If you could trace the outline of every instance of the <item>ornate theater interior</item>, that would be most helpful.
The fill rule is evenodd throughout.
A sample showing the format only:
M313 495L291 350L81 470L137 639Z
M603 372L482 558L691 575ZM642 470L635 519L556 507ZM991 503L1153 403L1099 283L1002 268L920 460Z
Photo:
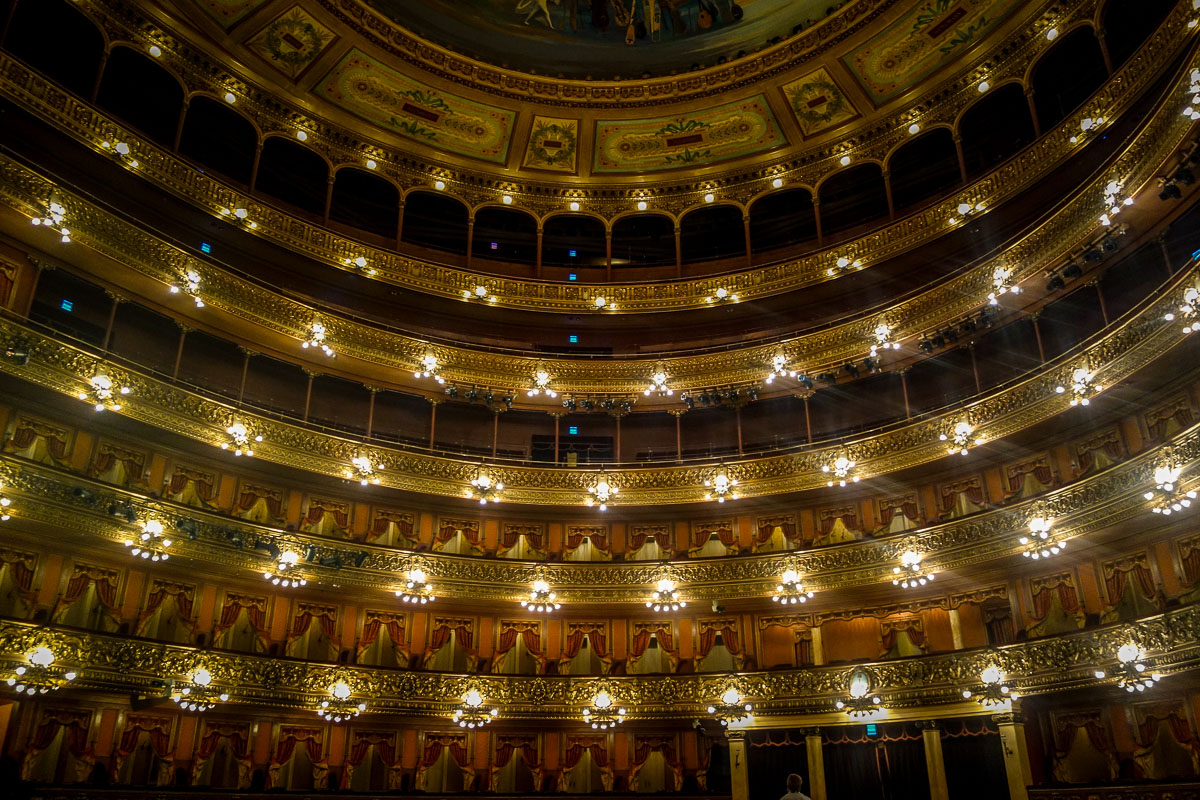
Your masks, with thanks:
M52 800L417 794L628 795L774 800L794 773L811 800L1176 800L1200 797L1200 122L1200 0L578 0L0 0L0 779L13 795Z

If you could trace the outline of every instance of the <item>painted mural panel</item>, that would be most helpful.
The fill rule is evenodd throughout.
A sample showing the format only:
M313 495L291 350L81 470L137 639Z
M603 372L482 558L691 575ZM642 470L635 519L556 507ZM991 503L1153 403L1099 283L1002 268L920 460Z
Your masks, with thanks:
M197 4L215 18L224 28L231 28L253 11L265 4L267 0L197 0Z
M782 87L783 93L796 118L803 135L809 137L859 116L858 112L826 69L822 68Z
M523 162L523 167L561 172L575 172L577 164L579 120L553 118L536 116L533 121L529 140Z
M333 33L307 12L296 5L276 18L246 44L268 62L291 78L297 77L335 40Z
M486 105L444 92L400 73L357 50L351 50L321 83L316 91L349 112L394 133L434 148L496 163L506 162L516 112Z

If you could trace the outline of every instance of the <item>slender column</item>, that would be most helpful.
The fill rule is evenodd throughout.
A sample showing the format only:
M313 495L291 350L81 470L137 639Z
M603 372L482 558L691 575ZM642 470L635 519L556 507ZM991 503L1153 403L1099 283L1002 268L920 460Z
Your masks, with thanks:
M949 800L940 729L928 727L922 731L926 764L930 789L930 800Z
M243 353L244 359L238 394L238 404L239 406L243 403L245 389L247 381L249 364L252 357L258 354L240 345L239 350Z
M606 272L606 281L612 281L612 262L613 258L612 247L612 229L608 227L605 231L606 247L606 258L605 262Z
M975 349L975 342L971 341L968 345L968 349L970 354L972 370L977 394L982 393L981 383Z
M1034 88L1028 87L1025 91L1025 95L1029 106L1032 122L1035 133L1035 138L1040 138L1041 134L1040 122L1034 97Z
M676 447L677 458L678 462L682 460L682 448L681 425L681 417L685 410L678 409L667 412L675 417L676 439L677 449Z
M330 174L328 178L323 217L325 226L328 226L331 216L331 211L335 179L335 174Z
M815 195L813 197L814 220L816 229L818 246L823 245L823 236L820 212L820 201L819 196Z
M807 391L802 397L804 408L804 416L805 420L807 441L811 444L813 440L811 420L809 405L809 399L812 393Z
M303 370L308 378L303 416L303 420L307 422L309 414L313 384L315 377L320 376L319 372L313 371L306 368Z
M398 216L396 238L396 245L397 249L401 249L402 243L403 225L404 219L405 203L403 198L401 198L398 207Z
M539 222L536 233L536 252L535 271L536 277L540 279L542 277L543 255L543 251L544 229L541 223Z
M905 412L905 419L911 418L910 404L908 392L906 376L911 367L906 367L899 370L900 375Z
M39 285L44 272L55 268L51 265L47 265L40 259L30 257L30 261L34 264L35 270L29 286L22 289L24 296L21 301L19 313L25 320L29 318Z
M181 324L179 326L180 332L177 349L177 352L172 372L172 379L177 380L181 366L185 342L187 333L194 329Z
M112 292L106 292L112 301L103 342L101 346L101 350L108 350L114 326L117 309L120 303L125 299Z
M10 6L4 17L3 23L0 27L0 47L3 47L7 40L7 36L12 17L15 11L17 4L15 0Z
M948 613L952 636L952 647L957 650L964 648L961 626L961 622L959 612L957 608L951 608Z
M805 735L806 752L809 778L807 792L811 800L827 800L824 765L822 749L822 737L817 731Z
M474 218L473 213L468 220L468 231L466 255L466 266L469 270L471 267L473 250Z
M743 217L744 228L745 250L747 267L752 266L752 251L751 242L750 217L748 214Z
M427 398L431 405L430 433L429 442L429 449L434 449L436 426L436 408L442 401L439 399Z
M1046 360L1040 329L1038 322L1040 316L1040 312L1032 312L1029 316L1031 318L1035 334L1040 363L1044 364Z
M621 425L622 415L618 414L615 415L616 431L615 451L614 455L617 462L622 462L621 445Z
M968 180L968 175L961 135L956 133L953 138L960 169L960 175L962 183L966 184Z
M729 748L731 787L731 800L750 800L748 780L748 771L746 747L746 735L745 731L726 730Z
M554 443L553 462L557 464L559 460L560 436L560 420L563 415L563 412L550 412L554 420Z
M893 194L890 178L890 170L883 170L882 175L885 186L885 192L889 219L894 219L895 213Z
M1088 285L1094 287L1096 291L1100 312L1101 311L1103 323L1106 328L1109 324L1109 319L1106 302L1104 296L1099 279L1096 279L1089 282Z
M682 277L682 258L681 235L681 229L677 221L674 227L676 271L676 277Z
M110 54L110 50L106 49L101 55L101 60L98 68L97 73L91 93L90 102L95 106L97 99L99 90Z
M823 646L823 642L822 629L820 625L814 625L810 630L812 638L812 654L815 667L824 665L826 661Z
M739 455L743 454L743 436L741 420L741 407L735 408L735 417L737 437L737 446Z
M369 391L369 398L368 415L365 438L369 440L372 437L376 398L377 394L384 390L380 387L367 385L365 388Z
M185 98L182 104L172 144L172 150L178 154L180 148L181 140L190 103L189 99Z
M252 169L249 190L252 194L256 188L263 147L262 140L257 142L252 164Z
M1094 34L1098 42L1106 69L1108 77L1113 75L1114 67L1106 41L1105 32L1102 28L1097 29L1093 29Z
M997 722L1001 739L1010 800L1028 800L1027 788L1032 782L1032 775L1024 729L1024 716L1017 712L993 715L993 719Z
M500 415L503 413L500 409L493 408L493 413L494 417L493 426L492 457L496 459L498 448L498 432Z
M1168 280L1173 277L1174 273L1170 255L1165 242L1165 234L1161 234L1155 238L1158 244L1159 244L1163 259L1164 266L1166 270Z

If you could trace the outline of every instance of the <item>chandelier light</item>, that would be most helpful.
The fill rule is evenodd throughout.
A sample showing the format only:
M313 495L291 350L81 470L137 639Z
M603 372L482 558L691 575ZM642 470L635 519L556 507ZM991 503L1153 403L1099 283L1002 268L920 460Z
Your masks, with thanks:
M317 709L318 715L328 722L340 723L357 717L367 709L367 704L361 701L356 703L352 697L352 689L343 681L337 681L329 690L331 697L321 701Z
M999 297L1007 293L1019 294L1021 290L1013 281L1014 269L1000 265L994 269L992 277L993 290L988 295L989 305L998 305Z
M1147 667L1144 661L1146 653L1136 644L1131 642L1123 645L1118 649L1117 656L1119 664L1116 675L1118 687L1122 688L1131 693L1142 692L1152 687L1163 677L1161 673L1153 672L1147 673ZM1103 680L1108 676L1104 669L1097 669L1094 674L1097 678Z
M827 270L827 275L831 277L854 270L862 269L862 264L860 260L852 260L846 256L842 256L837 258L835 265Z
M420 363L414 372L413 377L418 379L425 378L432 378L439 384L445 384L445 379L439 374L440 366L438 358L432 353L426 353L422 358Z
M499 502L504 488L504 483L494 481L485 469L481 467L474 478L470 482L471 488L467 490L467 496L478 500L481 505Z
M711 304L727 302L735 303L739 301L739 296L731 292L725 287L718 287L713 294L706 298L706 302Z
M795 378L799 373L795 370L789 370L786 356L782 354L776 354L772 359L771 366L771 370L764 379L764 383L771 384L778 377L784 377Z
M1053 519L1046 516L1044 512L1036 508L1028 524L1028 534L1020 537L1019 542L1024 548L1022 555L1033 560L1038 560L1055 556L1062 552L1066 546L1066 541L1051 541Z
M232 222L242 225L252 230L258 227L257 223L249 219L249 211L244 207L236 207L232 209L226 208L219 209L221 216Z
M893 328L885 322L880 322L873 331L875 339L870 348L870 354L873 358L877 356L879 350L900 349L900 343L892 339Z
M827 482L827 486L832 487L835 483L844 488L848 482L858 482L860 478L852 473L857 463L842 451L831 464L822 465L822 472L832 475Z
M974 699L981 705L988 708L1010 705L1012 700L1018 699L1019 694L1006 684L998 666L989 666L982 671L980 675L981 686L973 691L969 689L964 689L962 695L964 699Z
M136 168L140 166L139 161L133 156L131 147L128 143L119 141L114 143L107 141L102 141L100 146L118 161L132 168Z
M908 550L901 555L901 565L893 568L893 584L906 589L922 587L934 579L935 573L923 569L921 554Z
M594 729L607 730L625 722L626 709L616 706L611 696L607 691L601 690L594 698L592 707L583 709L582 714L584 721Z
M950 432L944 432L939 435L940 441L949 441L948 450L949 455L957 454L967 455L971 446L980 446L984 441L983 437L972 437L976 429L968 421L964 420L956 423Z
M656 612L675 611L686 607L687 603L681 600L675 582L666 578L657 581L656 588L651 594L651 599L646 602L645 606Z
M656 366L650 377L650 384L648 388L644 390L644 396L650 396L653 392L660 396L671 396L675 393L667 384L669 377L662 366Z
M561 604L556 601L556 596L547 581L539 579L533 582L529 599L524 599L519 602L526 610L539 613L548 613L561 609Z
M173 544L172 540L165 536L163 526L160 521L151 519L141 522L142 531L136 539L126 539L124 544L129 550L132 556L156 562L168 560L169 556L168 550Z
M788 569L781 575L780 584L776 585L776 590L771 599L783 605L802 603L813 597L815 593L810 590L806 591L796 570Z
M1190 74L1191 85L1188 92L1192 95L1191 102L1183 111L1183 115L1193 121L1200 120L1200 69L1193 69ZM1188 28L1195 28L1199 22L1194 19L1188 22ZM1195 0L1193 0L1193 6L1195 9Z
M737 499L736 488L739 484L737 479L730 477L726 472L722 471L705 480L704 484L707 490L705 500L715 500L719 503L723 503L728 499Z
M601 471L595 484L588 488L589 495L584 502L589 507L598 505L600 511L606 511L609 503L619 494L619 488L609 480L605 472Z
M1055 391L1059 394L1071 393L1070 406L1082 405L1086 406L1090 404L1090 398L1103 391L1103 387L1093 382L1095 375L1085 367L1078 367L1072 371L1070 387L1062 385L1057 386Z
M544 394L551 398L557 398L558 393L550 387L552 377L545 367L539 365L533 374L531 387L527 391L527 396L534 397Z
M231 696L226 692L213 685L213 679L211 673L205 668L201 667L195 671L188 682L172 694L171 698L183 710L200 713L214 709L218 702L227 702Z
M454 711L451 718L453 722L464 728L472 729L486 725L493 721L498 715L499 709L495 707L486 707L482 694L477 689L471 688L463 697L462 702Z
M57 691L76 679L78 672L55 664L56 658L52 650L46 644L37 647L26 655L26 663L16 667L11 676L5 682L18 693L33 696Z
M835 706L838 710L843 710L850 716L854 718L866 717L870 718L876 716L882 709L882 701L879 696L870 694L871 682L869 677L865 672L857 671L851 676L849 684L849 698L836 701Z
M182 286L175 284L171 284L169 289L172 294L184 293L192 297L194 303L197 308L205 308L205 303L199 295L200 287L200 274L194 270L187 270L185 274Z
M79 393L79 399L91 403L97 413L108 409L115 411L120 411L122 407L119 397L130 394L130 388L119 385L103 371L97 371L92 377L86 390Z
M956 208L957 216L951 216L948 220L949 225L953 225L985 210L985 205L982 203L972 204L965 202L960 202ZM980 93L988 91L989 85L986 81L979 84Z
M321 350L326 356L331 358L336 357L336 353L332 348L327 341L327 329L325 325L319 322L313 322L310 327L307 338L301 344L302 348L307 349L311 348Z
M1152 503L1151 512L1167 516L1190 507L1192 500L1196 499L1197 492L1193 490L1184 490L1178 482L1182 470L1174 465L1172 455L1168 452L1163 461L1155 469L1153 478L1155 482L1154 488L1144 493L1144 498Z
M1118 181L1111 181L1105 186L1104 197L1105 213L1100 216L1099 221L1104 226L1111 226L1112 218L1119 214L1123 207L1133 205L1133 199L1123 193L1123 183Z
M426 604L435 600L434 587L429 583L425 572L420 569L413 569L408 572L408 579L404 590L395 590L395 595L404 602L416 604Z
M260 434L252 437L247 427L241 421L236 421L226 428L226 432L230 440L221 444L222 450L233 450L235 457L245 455L250 457L254 456L253 443L260 443L264 440Z
M593 298L591 307L597 311L615 311L617 308L617 304L605 296L601 295L598 295Z
M380 484L381 479L377 472L384 469L384 464L373 464L368 456L359 455L352 458L350 466L346 471L346 477L357 481L363 486Z
M1183 300L1178 310L1165 315L1165 320L1170 322L1178 319L1184 322L1182 329L1184 334L1200 331L1200 290L1196 287L1188 287L1184 293Z
M360 255L354 258L348 258L344 260L345 265L356 269L369 276L376 276L376 270L370 267L368 261L365 256Z
M284 588L297 588L307 585L307 580L298 572L299 555L292 551L284 551L276 559L274 571L264 571L263 577L274 585Z
M47 210L43 216L31 218L31 223L35 226L43 226L49 228L59 235L62 243L71 243L71 231L65 226L66 210L60 203L50 201L47 206Z
M464 290L463 295L465 300L470 300L474 299L491 303L496 303L497 297L489 292L487 286L481 284L477 284L471 290Z
M707 710L709 714L717 718L722 726L726 726L744 719L752 718L752 705L745 702L736 688L731 686L724 692L719 701L710 705Z
M11 514L9 510L11 506L11 499L0 492L0 522L8 521L11 517ZM0 484L0 488L2 488L2 484Z

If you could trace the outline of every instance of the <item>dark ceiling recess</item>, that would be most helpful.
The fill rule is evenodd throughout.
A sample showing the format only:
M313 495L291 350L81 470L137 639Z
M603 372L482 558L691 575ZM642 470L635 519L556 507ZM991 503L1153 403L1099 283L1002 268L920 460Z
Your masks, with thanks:
M680 225L680 239L683 262L689 263L738 257L744 257L746 252L745 229L742 210L732 205L710 205L689 212L682 219Z
M1021 86L1015 82L992 89L968 108L960 118L958 127L968 178L972 179L984 173L1013 155L1035 140L1035 134L1030 106Z
M502 261L516 264L531 265L536 264L537 246L537 222L531 215L525 212L507 208L485 207L476 212L473 233L472 254L474 258Z
M388 238L394 244L400 217L399 192L393 184L364 170L348 167L344 167L336 171L330 213L331 220Z
M761 197L750 206L750 225L752 252L756 254L816 241L815 211L811 193L806 189L781 189Z
M606 258L605 226L602 221L593 217L577 214L553 216L545 221L543 229L543 247L542 264L550 266L573 267L604 267Z
M888 168L894 207L897 212L925 204L961 184L961 172L952 133L949 129L938 128L910 139L895 151L888 160Z
M106 61L97 96L97 104L164 146L173 148L184 97L183 87L175 78L152 59L127 47L116 46Z
M1033 94L1041 130L1048 131L1082 103L1104 83L1108 75L1098 40L1090 27L1080 27L1060 38L1058 42L1037 61L1032 76Z
M676 253L673 222L667 216L656 214L640 214L617 219L613 225L613 266L667 266L676 264Z
M844 231L888 218L888 205L885 185L880 166L876 164L862 164L857 166L852 166L832 176L819 186L821 230L824 236Z
M84 15L70 4L61 0L37 0L17 3L3 44L7 50L84 99L91 98L104 48L103 38L95 25Z
M468 209L463 203L449 196L427 192L413 192L406 195L401 236L403 242L437 250L463 255L467 253L468 223Z
M323 158L300 144L274 135L264 142L256 178L256 189L300 210L321 218L325 216L326 198L329 186L329 165Z
M257 148L257 134L253 124L224 104L204 96L195 96L189 102L180 142L180 153L202 166L244 186L249 186L252 179L255 152Z
M1131 55L1148 39L1179 0L1110 0L1105 6L1101 24L1110 58L1115 69L1120 68Z

